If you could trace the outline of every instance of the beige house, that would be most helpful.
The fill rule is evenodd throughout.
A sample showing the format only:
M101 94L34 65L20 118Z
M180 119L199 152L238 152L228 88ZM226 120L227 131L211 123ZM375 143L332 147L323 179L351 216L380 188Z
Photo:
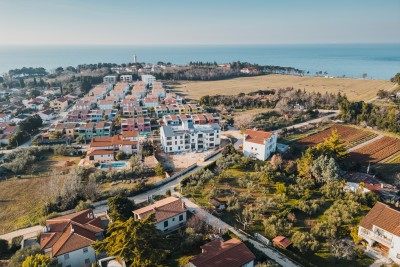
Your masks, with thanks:
M50 101L50 107L56 110L63 111L65 111L68 107L68 98L63 97Z

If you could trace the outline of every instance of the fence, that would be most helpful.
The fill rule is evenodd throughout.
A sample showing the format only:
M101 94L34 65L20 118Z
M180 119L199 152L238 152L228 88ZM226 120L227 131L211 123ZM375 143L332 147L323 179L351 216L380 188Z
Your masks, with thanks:
M256 240L257 240L264 244L265 245L269 246L271 244L270 240L263 236L257 233L255 233L255 236Z
M165 184L179 177L184 175L198 166L197 165L196 163L192 165L191 165L187 168L181 172L177 173L174 175L168 178L166 178L160 181L153 184L153 187L157 187Z
M220 152L224 149L222 148L219 149L213 152L206 156L203 160L204 162L212 158L220 153L222 153Z

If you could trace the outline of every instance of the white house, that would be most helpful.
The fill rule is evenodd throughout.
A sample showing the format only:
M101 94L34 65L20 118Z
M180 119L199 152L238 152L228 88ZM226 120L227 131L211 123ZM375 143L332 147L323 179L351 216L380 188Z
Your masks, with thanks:
M103 110L109 109L113 109L114 103L115 105L114 101L110 100L99 100L98 103L98 107Z
M141 78L143 82L147 85L151 84L156 81L156 78L152 75L141 75Z
M219 125L215 123L202 125L194 125L186 121L182 121L182 125L178 126L162 126L160 130L161 140L161 145L165 152L173 153L186 151L214 149L220 145L220 129Z
M11 119L12 115L10 114L6 114L2 113L4 114L0 114L0 122L9 122Z
M132 82L132 75L121 75L120 77L120 81L123 82Z
M55 115L53 111L51 110L45 110L41 111L37 113L41 118L44 121L49 121L55 118Z
M176 230L182 227L186 224L187 218L187 210L185 205L180 199L171 196L156 202L153 204L133 211L134 217L135 219L142 220L146 219L150 215L154 214L155 218L155 224L156 228L164 233L168 233L172 231Z
M243 150L244 156L254 158L261 160L265 160L269 158L271 154L276 151L277 143L277 134L273 132L269 132L253 130L246 130L244 135Z
M56 258L59 266L63 267L82 266L88 266L95 262L96 262L96 254L91 244L97 240L101 240L105 237L103 236L104 228L100 217L95 217L93 211L89 209L60 217L52 219L46 220L46 225L40 235L40 248L44 253L52 258Z
M253 267L256 257L243 242L235 238L225 241L219 238L217 238L212 241L200 247L202 249L202 253L193 257L189 261L189 267L221 266L238 267Z
M377 202L375 205L362 220L359 225L358 236L364 240L367 244L366 253L376 258L380 258L389 259L398 264L400 264L400 211L398 208L390 206L381 202Z
M108 75L108 76L103 77L103 82L106 83L116 83L117 79L117 76L112 75Z

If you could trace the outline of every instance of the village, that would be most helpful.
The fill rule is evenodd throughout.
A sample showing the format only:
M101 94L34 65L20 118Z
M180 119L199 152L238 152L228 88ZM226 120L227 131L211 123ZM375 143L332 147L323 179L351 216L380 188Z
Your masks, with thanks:
M399 264L400 235L397 231L399 212L398 184L394 178L399 171L400 143L398 137L388 135L372 127L359 127L342 119L344 111L337 108L347 99L332 94L323 96L287 89L258 91L237 97L212 95L196 100L174 92L173 87L151 74L151 69L138 70L139 75L125 74L132 69L115 68L114 74L103 76L101 82L91 85L84 94L79 87L67 93L60 87L47 87L34 97L25 98L8 94L9 103L4 104L0 118L2 154L1 180L31 180L37 175L50 178L40 188L53 188L41 202L40 220L4 233L0 238L9 245L8 254L47 255L56 266L124 266L149 252L112 252L112 247L127 246L133 249L136 243L120 244L115 236L129 233L117 229L119 224L137 232L148 224L152 227L138 234L149 240L148 246L161 252L158 259L151 259L152 264L161 263L171 266L285 266L318 266L339 261L346 266L363 266L376 262L384 264ZM334 248L323 257L312 255L329 247ZM254 109L262 109L255 116L251 115ZM248 75L248 67L240 70ZM317 104L309 98L319 98Z

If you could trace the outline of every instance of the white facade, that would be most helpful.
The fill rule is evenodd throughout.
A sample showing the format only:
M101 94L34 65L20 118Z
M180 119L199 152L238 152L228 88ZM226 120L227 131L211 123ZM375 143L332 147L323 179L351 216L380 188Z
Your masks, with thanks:
M156 81L156 78L152 75L141 75L141 78L143 82L147 85L151 84Z
M161 137L161 144L164 151L171 153L187 151L193 151L213 149L220 145L220 127L216 124L196 125L190 124L192 123L183 122L181 126L165 126L161 127L160 133Z
M156 228L165 233L167 233L175 230L182 227L186 224L187 218L187 213L185 212L183 213L182 213L162 221L158 222L155 224Z
M123 82L132 82L132 75L121 75L120 77L120 81Z
M103 79L103 82L106 83L116 83L117 79L117 76L111 75L107 76L106 75Z
M57 260L61 267L72 267L89 266L93 263L96 262L96 254L93 248L91 247L86 247L81 249L61 255L57 256Z
M267 159L276 151L277 143L277 135L278 134L274 133L267 139L263 139L263 143L257 142L255 142L250 139L246 138L246 133L244 138L243 147L243 152L244 156L252 158L256 158L263 161Z
M12 114L0 114L0 122L8 122L10 121L12 116L10 115Z

